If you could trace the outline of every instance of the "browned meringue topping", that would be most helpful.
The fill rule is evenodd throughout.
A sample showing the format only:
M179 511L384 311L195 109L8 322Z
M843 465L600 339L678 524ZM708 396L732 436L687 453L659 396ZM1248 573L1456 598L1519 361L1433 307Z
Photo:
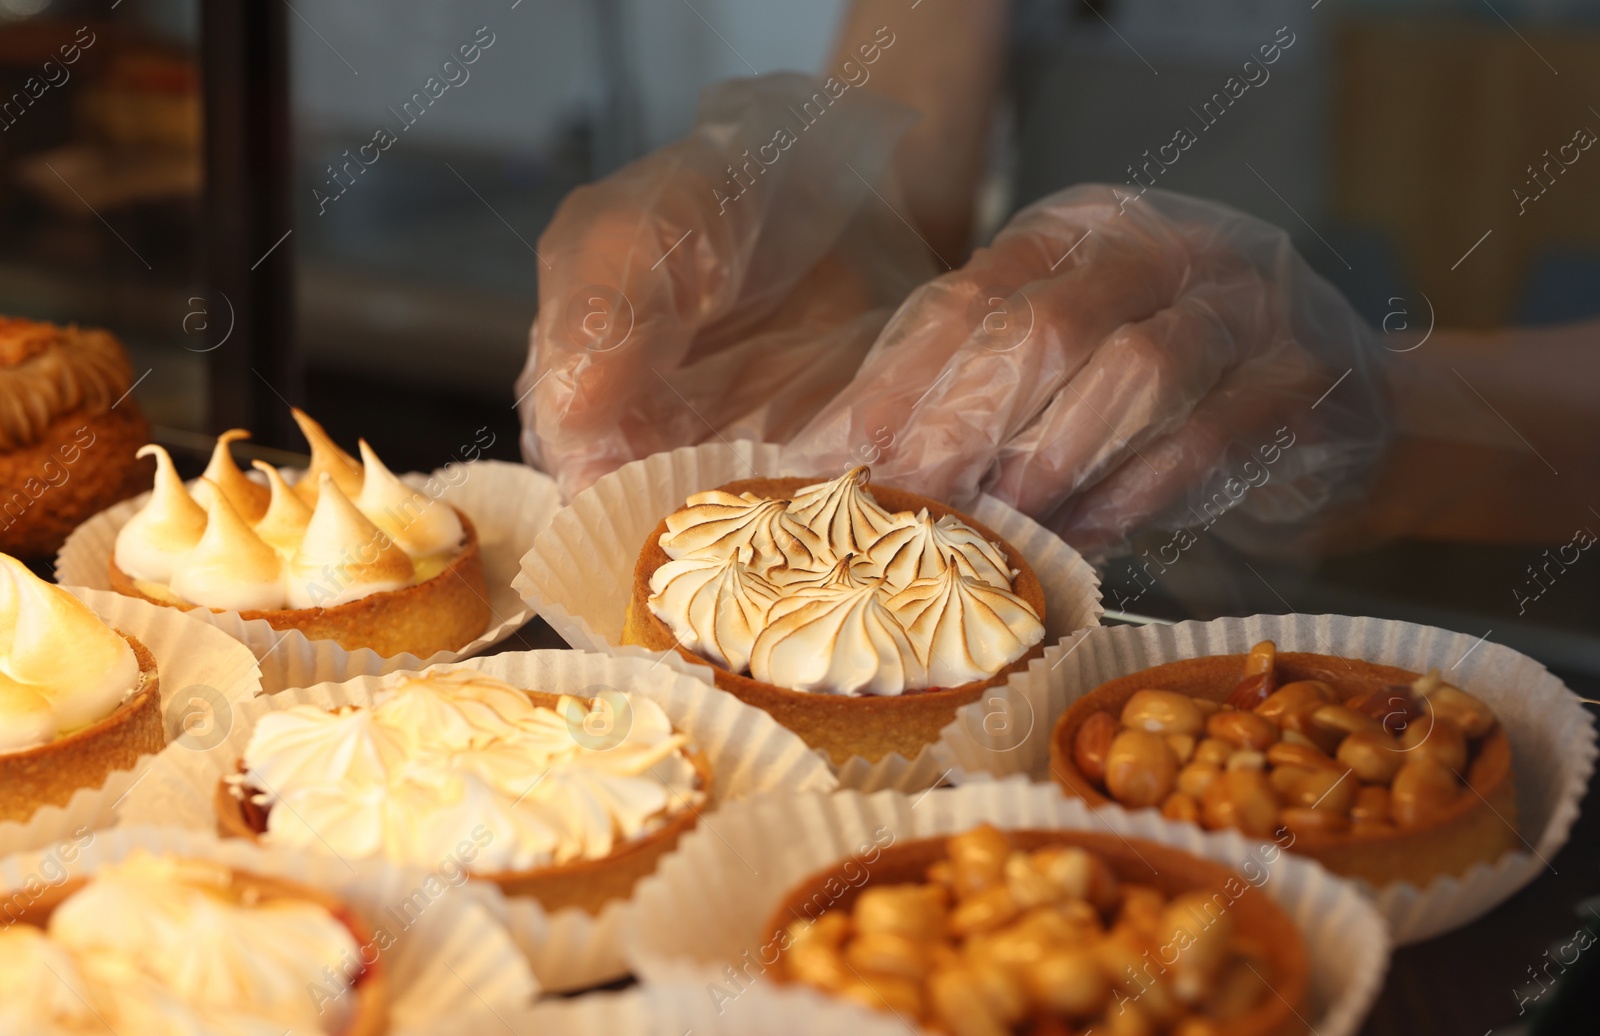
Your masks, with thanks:
M120 343L108 332L0 316L0 450L14 450L38 441L52 422L79 409L98 414L106 411L131 387L132 370Z

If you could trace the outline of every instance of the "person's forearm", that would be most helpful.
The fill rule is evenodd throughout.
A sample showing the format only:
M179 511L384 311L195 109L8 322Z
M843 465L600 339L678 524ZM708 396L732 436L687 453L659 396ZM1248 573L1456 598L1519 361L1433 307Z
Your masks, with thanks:
M899 144L893 168L908 220L945 265L959 265L970 240L979 185L986 166L990 125L999 87L1010 0L922 0L914 5L904 0L853 0L846 11L826 74L835 75L846 60L860 66L863 46L873 45L881 29L891 34L892 44L870 68L864 88L908 105L922 116Z
M1437 332L1420 348L1395 356L1391 380L1399 434L1372 498L1366 523L1376 535L1502 542L1551 542L1570 538L1578 524L1600 525L1591 507L1600 508L1600 321L1547 329L1511 329L1489 333Z

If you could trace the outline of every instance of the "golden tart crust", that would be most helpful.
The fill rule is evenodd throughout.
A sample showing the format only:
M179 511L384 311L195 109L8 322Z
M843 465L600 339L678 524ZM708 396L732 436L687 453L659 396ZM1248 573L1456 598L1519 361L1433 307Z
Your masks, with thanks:
M372 594L337 606L325 608L241 611L244 619L264 619L277 630L298 629L310 639L333 640L350 651L368 647L386 658L407 652L425 659L439 651L456 651L483 634L491 619L478 534L469 517L456 509L466 537L465 545L440 573L415 585ZM120 593L157 604L189 610L199 606L151 596L140 589L135 580L117 566L114 555L108 562L112 589Z
M1377 887L1403 880L1421 888L1440 875L1460 875L1477 862L1491 863L1519 844L1511 748L1503 724L1497 724L1481 741L1464 774L1468 787L1441 815L1429 822L1388 833L1297 831L1289 851L1313 858L1338 875L1363 879ZM1091 714L1103 710L1117 716L1128 699L1141 689L1168 690L1223 703L1239 684L1247 656L1242 654L1181 660L1136 672L1102 684L1072 704L1057 722L1052 734L1050 752L1052 777L1068 793L1096 806L1112 802L1075 764L1072 751L1078 729ZM1312 653L1277 653L1275 663L1280 684L1313 679L1329 684L1343 698L1417 680L1420 674L1362 660Z
M1012 673L1025 670L1029 661L1043 653L1044 640L987 680L952 687L913 691L896 696L851 696L799 691L773 685L725 669L679 645L670 628L649 609L650 581L657 568L671 560L659 543L668 530L664 517L644 544L637 563L621 641L656 651L677 650L686 660L713 667L716 686L765 711L839 765L857 754L873 761L894 753L913 759L924 746L937 740L941 729L952 721L957 709L978 699L986 688L1003 684ZM987 526L933 499L874 483L870 491L879 504L891 512L927 510L934 520L947 516L958 519L1001 549L1010 567L1018 572L1012 590L1045 622L1046 610L1043 586L1021 553ZM789 498L800 489L826 480L820 478L742 479L719 488L734 495L747 492L769 499Z
M496 884L507 895L536 898L548 912L574 906L596 916L612 900L629 898L636 882L654 872L659 860L673 849L681 837L695 827L701 813L691 806L672 812L660 828L616 848L604 858L580 860L523 871L473 873L472 877ZM262 846L268 812L238 797L225 777L219 780L214 797L220 836L240 838ZM698 751L687 755L709 800L714 778L708 759ZM561 695L523 690L536 707L557 709ZM243 772L242 759L235 770Z
M100 788L112 772L131 769L142 756L161 752L166 742L156 659L140 641L126 634L121 634L133 649L143 680L139 691L99 722L36 747L0 755L0 821L26 822L39 808L48 805L65 805L79 788Z
M1304 939L1287 913L1270 897L1222 865L1158 843L1083 830L1009 830L1004 832L1013 850L1030 852L1049 847L1080 847L1102 858L1120 881L1152 886L1170 900L1183 893L1214 890L1231 900L1228 910L1237 920L1237 941L1250 943L1259 949L1258 956L1272 963L1271 987L1279 995L1266 997L1248 1014L1215 1028L1216 1036L1298 1036L1306 1030L1297 1013L1304 1010L1308 993L1310 965ZM894 884L926 884L929 866L948 859L948 837L938 837L889 845L870 866L867 881L860 880L861 863L849 858L808 877L787 895L763 929L769 943L777 945L787 927L796 920L819 917L818 904L827 912L850 912L863 889ZM1245 887L1238 897L1221 892L1231 882ZM794 982L794 978L774 969L779 982Z
M41 557L54 553L78 524L112 504L137 494L148 482L152 470L148 462L128 460L148 437L149 427L135 400L125 395L133 383L132 371L122 345L108 332L0 316L0 550L21 557Z
M310 902L323 908L346 928L359 946L373 945L374 937L371 927L343 902L319 889L286 879L231 868L232 888L241 898L264 902L287 899ZM356 996L352 1018L337 1036L381 1036L388 1032L390 993L386 968L381 957L365 967L353 985ZM75 878L50 888L28 902L15 917L17 922L45 928L56 908L91 879Z

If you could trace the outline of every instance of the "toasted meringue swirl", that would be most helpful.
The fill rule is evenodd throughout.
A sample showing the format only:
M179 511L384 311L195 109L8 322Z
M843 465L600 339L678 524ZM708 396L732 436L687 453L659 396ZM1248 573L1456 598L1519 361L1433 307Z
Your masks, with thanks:
M835 555L862 554L882 536L895 527L909 523L910 514L892 514L881 507L866 488L871 474L866 466L859 466L833 480L808 486L796 492L788 508L791 514L820 535Z
M139 666L131 646L77 598L60 587L44 582L14 558L0 553L0 752L23 751L94 723L111 714L144 683Z
M882 579L864 585L808 587L778 601L769 612L768 623L757 638L751 655L751 672L757 680L799 690L850 695L895 695L927 685L927 671L903 626L885 604Z
M205 474L186 489L164 449L150 444L139 452L157 457L155 488L142 508L118 531L113 561L146 594L164 602L238 611L267 611L337 606L380 592L401 589L442 573L466 543L465 526L453 507L408 486L388 469L364 440L360 446L366 465L356 464L308 415L295 411L312 445L312 465L292 487L275 468L255 460L260 477L245 476L230 453L230 444L249 435L239 428L220 435Z
M57 907L44 930L21 923L0 931L0 1031L61 1036L109 1032L164 1036L336 1033L344 1030L355 1008L350 992L362 952L350 930L321 904L289 897L250 902L232 887L232 871L217 863L155 856L141 850L102 870Z
M473 869L481 873L525 870L582 859L598 859L660 827L671 813L700 805L707 799L682 735L675 732L662 708L645 697L629 698L626 726L612 712L613 702L562 697L556 709L536 706L518 689L470 669L414 677L376 695L372 708L346 708L330 712L305 704L262 717L245 751L244 770L233 783L268 809L266 843L353 858L383 857L434 868L466 839L480 846Z
M953 565L964 575L998 587L1010 587L1015 573L998 547L952 516L947 515L934 522L925 509L917 515L914 523L892 529L877 540L868 551L868 558L888 580L888 586L901 589L918 579L937 577Z
M846 695L893 695L924 688L957 686L992 677L1043 639L1043 625L1031 607L1013 592L1014 573L1002 548L956 517L886 510L868 491L869 470L860 466L833 480L804 487L788 501L716 490L694 494L670 517L659 543L672 560L654 571L647 606L688 649L733 672L791 689Z
M956 686L987 678L1013 662L1043 638L1045 628L1029 606L1014 593L965 576L953 565L936 577L916 580L889 600L886 604L902 623L926 668L932 686Z
M664 564L652 575L649 604L654 612L681 616L692 636L681 639L682 645L737 673L749 665L751 648L772 604L779 599L779 589L749 567L753 552L749 546L743 546L735 556L725 558L692 556Z

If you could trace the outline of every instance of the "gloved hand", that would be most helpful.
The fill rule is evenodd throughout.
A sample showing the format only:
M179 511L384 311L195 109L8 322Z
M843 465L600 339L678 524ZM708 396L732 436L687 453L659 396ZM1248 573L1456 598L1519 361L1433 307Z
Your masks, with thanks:
M897 312L851 382L795 439L790 458L795 467L824 472L867 461L878 476L960 504L983 489L1007 500L1094 556L1116 551L1136 530L1210 525L1226 510L1247 516L1218 527L1244 546L1262 548L1303 538L1320 517L1358 492L1385 447L1391 423L1378 369L1384 354L1373 333L1334 288L1310 270L1282 230L1223 206L1152 189L1139 198L1121 189L1086 184L1065 190L1024 209L963 267L920 288Z
M787 439L848 381L896 305L934 271L926 250L873 193L912 114L905 108L857 89L833 98L818 79L784 73L720 84L705 91L692 134L568 195L540 240L540 303L527 364L518 382L525 458L555 474L568 497L620 464L662 450L722 437Z

